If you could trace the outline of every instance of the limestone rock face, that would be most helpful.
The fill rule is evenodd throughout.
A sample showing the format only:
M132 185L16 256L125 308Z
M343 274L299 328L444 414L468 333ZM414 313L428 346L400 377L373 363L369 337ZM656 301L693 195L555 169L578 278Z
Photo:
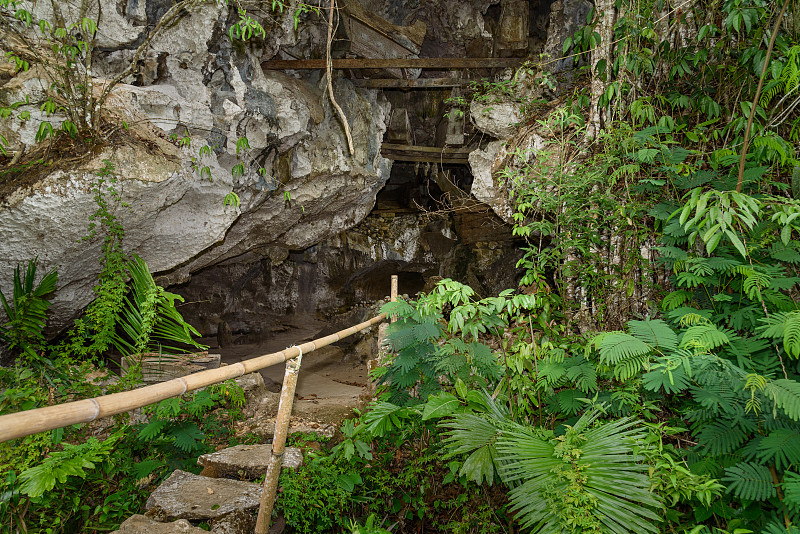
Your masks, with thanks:
M565 40L576 32L586 21L586 17L592 8L592 3L587 0L555 0L550 6L550 13L548 31L544 49L544 53L550 58L554 60L563 56L563 47ZM576 60L570 57L557 60L550 69L554 72L561 72L575 67Z
M262 488L257 484L226 479L219 479L204 477L176 469L150 496L146 504L149 517L164 521L179 519L197 520L201 521L220 518L236 511L254 510L258 508Z
M9 294L13 267L37 256L41 270L58 269L59 283L49 321L54 332L64 327L91 301L99 270L101 236L85 242L90 217L96 210L93 188L105 159L112 162L122 202L130 206L111 206L125 228L125 251L139 254L156 274L167 275L158 281L163 285L188 281L194 271L255 251L279 262L293 249L303 249L356 224L371 211L377 192L389 177L389 162L380 157L379 148L390 106L372 91L356 89L347 81L337 83L337 97L350 118L356 141L356 155L347 155L341 126L324 102L323 88L279 73L252 75L247 84L233 71L237 85L219 109L210 89L198 80L192 93L171 85L140 87L120 85L109 100L127 121L149 120L165 132L176 130L175 123L195 126L191 146L179 148L160 137L158 127L144 134L150 147L141 142L106 150L75 168L54 172L0 200L0 290ZM266 154L262 162L267 171L259 175L246 159L246 173L233 177L231 170L237 163L237 138L247 135L252 152ZM0 131L23 145L32 140L28 127L23 131ZM232 190L240 196L241 206L225 205L223 199ZM191 168L192 157L208 170L211 180ZM199 147L221 143L216 151L199 157ZM225 110L226 131L218 129L219 110ZM17 93L0 91L11 99Z
M168 523L159 522L142 515L133 515L121 524L119 529L111 533L114 534L203 534L205 532L202 528L192 526L187 520L183 519Z
M230 180L221 179L215 183L199 182L181 165L176 153L164 152L154 155L134 145L105 151L87 162L82 170L58 171L47 176L33 186L17 191L0 204L0 290L10 295L13 267L37 256L41 270L58 269L59 284L50 313L51 324L62 325L74 318L76 313L90 302L100 268L99 262L102 239L82 240L88 233L89 218L97 209L92 189L105 160L110 161L117 175L127 177L116 186L129 207L111 205L111 210L121 221L126 231L125 248L142 256L154 272L171 269L222 240L227 229L239 215L237 210L220 202L230 187Z

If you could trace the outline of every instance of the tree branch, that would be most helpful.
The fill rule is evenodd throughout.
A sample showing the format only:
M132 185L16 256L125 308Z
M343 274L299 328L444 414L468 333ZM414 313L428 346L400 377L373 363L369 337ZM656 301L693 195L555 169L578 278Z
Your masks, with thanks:
M350 155L354 155L354 147L349 125L346 117L343 111L336 101L334 96L332 84L332 68L331 49L333 37L333 18L334 14L335 0L330 0L327 43L326 60L327 86L331 103L342 121L349 149Z
M746 155L748 150L750 133L757 105L763 86L770 58L774 44L784 13L788 6L789 0L784 0L782 8L778 16L771 35L759 80L759 83L754 97L745 131L738 173L738 177L736 191L741 193Z

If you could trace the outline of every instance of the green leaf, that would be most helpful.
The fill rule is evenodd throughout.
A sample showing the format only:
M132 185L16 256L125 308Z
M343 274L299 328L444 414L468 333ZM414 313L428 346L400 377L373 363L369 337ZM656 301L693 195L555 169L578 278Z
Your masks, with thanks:
M493 456L491 447L487 446L483 446L471 453L462 466L459 472L460 475L466 476L468 480L476 482L478 484L482 484L484 480L490 486L493 482L495 469L494 468Z
M643 321L632 320L627 323L630 333L635 337L656 349L669 351L677 348L678 344L677 334L662 320L659 319L655 320L647 319Z
M787 429L778 429L773 431L767 436L760 440L757 447L757 454L760 461L766 464L774 464L778 470L786 469L793 465L800 465L800 432Z
M436 419L448 416L456 412L461 406L459 399L450 393L446 392L442 392L435 396L430 396L427 401L424 408L422 417L423 421L436 418Z

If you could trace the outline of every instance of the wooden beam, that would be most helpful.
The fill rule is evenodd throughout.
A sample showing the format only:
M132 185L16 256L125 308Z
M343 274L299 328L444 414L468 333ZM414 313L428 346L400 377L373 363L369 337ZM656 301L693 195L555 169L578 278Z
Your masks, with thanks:
M351 78L350 81L358 87L368 88L405 89L417 89L446 88L468 86L471 82L479 80L448 78L428 78L406 79L380 78L371 79L367 78Z
M449 164L468 164L468 160L466 157L460 158L456 158L444 156L428 155L408 155L389 153L384 154L382 151L381 155L385 158L393 161L412 162L430 163Z
M333 68L342 69L374 69L397 68L415 68L444 70L451 69L504 68L521 64L525 60L521 58L385 58L381 59L367 58L347 58L343 59L333 59ZM300 69L326 69L326 63L324 59L306 59L304 60L271 60L260 63L264 70Z
M443 153L449 155L464 155L464 157L476 149L474 148L450 147L436 147L385 143L381 145L381 150L394 151L401 151L427 153L439 154Z
M406 145L384 143L381 147L381 155L388 159L396 161L421 162L442 163L464 164L468 163L468 154L475 149L469 148L448 148Z

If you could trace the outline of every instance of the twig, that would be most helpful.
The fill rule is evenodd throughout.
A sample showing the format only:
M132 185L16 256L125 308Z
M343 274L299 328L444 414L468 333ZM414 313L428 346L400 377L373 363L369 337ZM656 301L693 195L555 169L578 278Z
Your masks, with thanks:
M333 37L333 18L334 14L335 0L330 0L328 27L328 33L326 53L326 62L327 84L330 99L332 105L342 121L349 149L350 155L354 155L354 147L349 125L346 117L343 111L336 101L334 96L332 84L332 66L331 49Z
M789 2L789 0L785 0L775 23L769 43L755 95L753 99L749 116L744 135L744 139L739 166L738 177L736 191L741 193L746 156L748 148L750 133L758 101L763 87L764 81L768 67L769 61L777 34L780 28L780 24Z

